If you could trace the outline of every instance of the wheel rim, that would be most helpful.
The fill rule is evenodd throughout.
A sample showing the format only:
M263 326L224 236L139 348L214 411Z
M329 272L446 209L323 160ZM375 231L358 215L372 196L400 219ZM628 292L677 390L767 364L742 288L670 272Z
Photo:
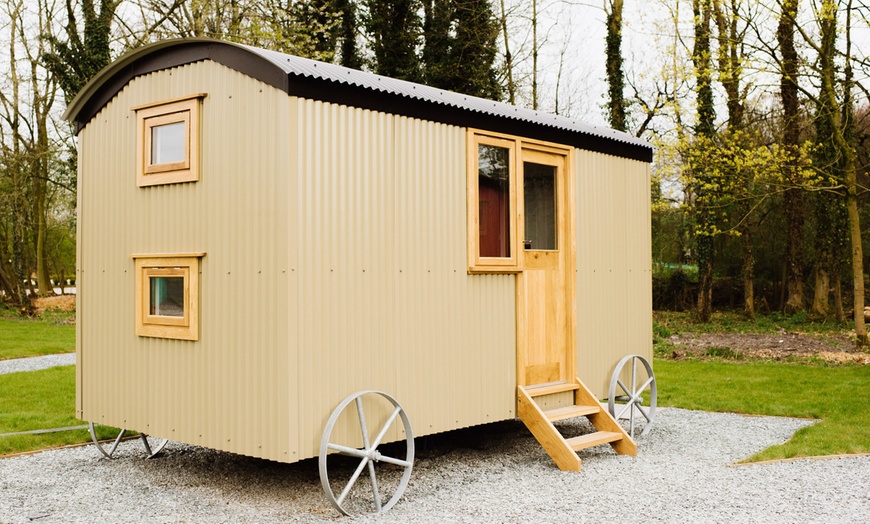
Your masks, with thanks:
M96 435L95 424L89 421L88 428L92 440L101 454L108 459L114 459L117 449L127 432L127 429L121 429L117 436L113 440L111 444L107 446L107 441L100 441ZM156 457L165 447L169 441L168 439L161 439L143 434L138 435L146 451L146 459L151 459Z
M400 499L408 484L414 462L414 445L413 434L408 416L400 404L388 394L378 391L362 391L350 395L335 408L325 426L320 446L319 467L321 482L328 499L337 510L348 516L361 513L385 513ZM355 410L362 443L362 447L340 443L341 438L332 436L336 422L347 409ZM405 458L398 458L381 453L378 449L387 433L397 420L401 420L405 435ZM384 399L391 405L391 412L372 439L367 426L374 415L373 405L385 405ZM369 489L360 486L358 482L366 469L370 483ZM346 476L350 469L354 469L348 481L339 483L338 479ZM338 494L331 488L334 483L341 487ZM359 460L355 468L350 468L354 460ZM340 463L335 459L348 457ZM366 413L367 405L372 412ZM329 479L331 469L333 481Z
M643 416L643 429L638 436L645 436L651 429L656 408L657 392L656 382L652 367L646 359L639 355L628 355L618 362L611 378L608 394L608 411L617 420L628 418L629 424L628 434L634 439L638 415ZM629 385L625 384L620 377L626 365L630 366L631 376ZM647 378L640 384L638 380L638 364L642 365ZM649 405L644 407L643 392L649 391Z

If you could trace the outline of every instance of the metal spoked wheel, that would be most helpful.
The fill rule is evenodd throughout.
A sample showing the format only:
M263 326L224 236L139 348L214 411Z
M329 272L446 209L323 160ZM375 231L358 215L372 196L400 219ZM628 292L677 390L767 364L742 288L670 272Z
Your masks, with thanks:
M126 429L121 429L118 435L114 439L111 445L107 446L105 442L101 442L96 435L95 426L94 422L89 422L88 428L91 437L99 452L107 459L113 459L119 445L122 441L127 431ZM161 439L149 436L143 433L139 435L140 438L146 451L146 458L149 459L156 457L163 449L169 441L166 439Z
M414 459L414 442L412 429L406 412L394 398L384 392L367 390L354 393L343 400L335 409L328 420L322 436L319 457L319 469L322 486L329 500L337 510L348 516L364 513L383 513L389 510L399 499L407 487L411 473ZM400 442L382 446L382 442L398 418L402 422L405 438L404 445ZM348 431L334 431L337 422L340 418L347 423ZM372 439L368 426L369 422L376 422L372 427L380 428ZM357 481L367 468L370 483ZM337 495L333 490L333 484L341 489ZM354 417L358 422L358 434L355 430ZM378 451L380 446L385 452ZM404 454L404 458L395 457Z
M619 361L613 373L610 383L608 394L608 410L616 420L629 419L629 434L633 439L639 417L644 426L639 436L645 436L651 429L656 407L657 390L655 377L650 364L645 358L639 355L628 355ZM630 388L620 378L626 365L630 365ZM649 405L645 408L643 394L649 390ZM642 365L639 376L638 364ZM621 392L616 391L618 386Z

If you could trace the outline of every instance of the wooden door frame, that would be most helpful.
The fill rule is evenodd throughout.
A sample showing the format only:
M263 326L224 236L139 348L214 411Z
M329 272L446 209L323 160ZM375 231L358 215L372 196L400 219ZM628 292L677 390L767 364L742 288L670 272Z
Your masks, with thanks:
M576 376L577 365L576 330L576 258L574 182L574 149L554 144L520 139L517 149L517 245L517 255L518 271L516 282L516 359L517 385L528 386L525 375L526 360L525 333L527 322L523 300L523 278L526 267L525 258L525 249L520 245L524 237L525 217L523 183L524 172L522 168L525 151L538 152L562 157L563 173L561 179L562 184L557 184L558 197L557 206L558 249L562 258L566 299L566 322L567 332L565 336L566 354L564 378L565 382L572 382Z

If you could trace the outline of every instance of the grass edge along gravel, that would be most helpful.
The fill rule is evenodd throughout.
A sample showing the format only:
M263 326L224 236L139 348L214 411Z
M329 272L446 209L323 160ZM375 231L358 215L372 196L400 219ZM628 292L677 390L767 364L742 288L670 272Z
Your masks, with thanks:
M800 366L771 363L740 363L689 361L677 362L657 358L654 365L658 387L658 405L717 412L729 412L756 415L819 419L818 423L798 430L788 442L767 448L741 462L750 462L816 456L870 453L870 427L866 423L866 399L870 397L870 366L844 366L836 367Z
M36 371L27 371L0 375L0 405L3 409L0 413L0 433L7 433L82 425L87 423L75 418L75 365L54 367ZM89 442L91 437L86 429L31 435L14 435L0 438L0 458L8 455ZM116 436L118 429L98 426L97 431L98 438L104 439Z

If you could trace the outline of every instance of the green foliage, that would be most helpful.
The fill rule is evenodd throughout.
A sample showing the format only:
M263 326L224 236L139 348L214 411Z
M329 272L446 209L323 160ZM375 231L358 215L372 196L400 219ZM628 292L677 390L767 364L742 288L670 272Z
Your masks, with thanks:
M357 47L358 23L356 2L351 0L335 0L335 11L341 15L341 22L338 37L341 43L340 50L340 65L351 68L358 69L362 69L363 65L363 60Z
M121 2L117 0L83 0L79 3L66 0L67 13L66 36L63 40L52 35L45 35L53 50L44 55L43 60L47 69L57 77L68 103L88 81L110 62L110 37L116 10ZM79 27L76 13L83 18L83 28ZM80 12L76 12L75 5L80 5Z
M363 4L367 8L364 16L362 17L370 47L374 56L374 72L378 74L415 82L421 81L421 64L417 53L421 38L422 23L418 14L421 9L420 0L364 0Z
M686 362L655 360L655 370L657 377L659 405L711 411L733 412L760 415L797 417L821 419L819 423L799 431L786 443L771 447L749 458L748 461L754 461L796 457L870 452L870 427L866 423L866 399L870 397L870 366L815 367L764 363Z
M75 325L62 325L58 323L65 316L56 314L51 317L53 321L46 321L7 317L14 312L7 310L5 314L0 317L0 360L73 352L75 348Z

